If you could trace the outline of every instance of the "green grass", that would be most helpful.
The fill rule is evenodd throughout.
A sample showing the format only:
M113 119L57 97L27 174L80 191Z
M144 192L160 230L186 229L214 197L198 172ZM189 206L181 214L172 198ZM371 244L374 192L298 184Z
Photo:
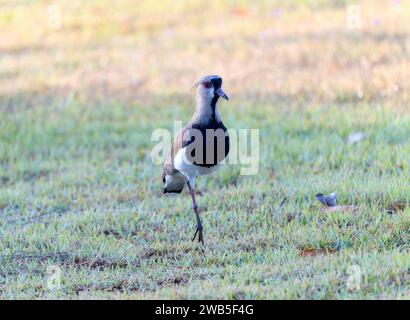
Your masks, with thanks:
M233 128L246 126L260 129L260 170L257 176L238 176L238 167L223 166L215 175L198 179L199 201L205 229L206 253L201 253L196 243L190 242L196 222L187 193L172 198L161 195L161 168L151 163L151 131L158 127L171 128L170 118L186 119L192 111L189 105L164 109L162 114L157 112L158 106L122 105L104 105L91 109L80 101L74 101L63 109L38 108L17 114L6 113L2 118L0 170L1 253L0 277L2 298L88 297L158 298L409 298L409 237L410 231L409 208L388 213L387 209L395 201L408 201L410 116L400 116L380 106L293 107L285 110L275 105L240 105L234 96L231 102L223 105L222 111L226 124ZM322 212L314 199L315 193L337 191L340 203L360 206L357 212ZM47 290L47 266L57 265L61 267L62 285L60 290ZM362 270L361 290L347 289L348 267L357 264ZM364 131L368 137L355 145L346 144L347 136L354 131Z

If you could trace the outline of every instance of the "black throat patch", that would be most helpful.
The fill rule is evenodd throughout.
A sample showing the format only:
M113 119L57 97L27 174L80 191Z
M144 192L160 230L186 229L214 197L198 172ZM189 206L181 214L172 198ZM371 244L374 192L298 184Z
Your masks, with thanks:
M216 90L220 88L221 88L222 83L222 79L220 78L215 78L210 81L212 82L214 89L214 95L211 101L212 114L211 119L213 121L215 121L215 114L216 104L219 98L220 97L216 94Z

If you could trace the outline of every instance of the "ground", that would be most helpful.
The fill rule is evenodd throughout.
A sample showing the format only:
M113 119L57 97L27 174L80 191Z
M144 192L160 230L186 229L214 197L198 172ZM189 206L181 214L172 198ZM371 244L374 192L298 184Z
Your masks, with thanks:
M406 1L358 1L356 7L349 1L290 1L286 5L279 1L151 1L72 1L0 1L0 112L0 298L93 298L328 299L410 299L410 159L409 75L410 71L410 3ZM191 239L195 230L195 217L187 191L175 196L162 196L161 166L151 162L151 133L158 128L172 129L174 120L187 121L193 111L194 95L189 89L201 75L217 73L224 77L224 88L232 100L221 104L220 111L227 128L259 128L260 142L259 174L249 176L240 175L240 165L226 165L213 175L197 179L198 201L203 221L206 249L203 253ZM314 194L337 191L339 204L357 206L351 211L324 211ZM349 142L349 135L361 132L365 137L356 143Z

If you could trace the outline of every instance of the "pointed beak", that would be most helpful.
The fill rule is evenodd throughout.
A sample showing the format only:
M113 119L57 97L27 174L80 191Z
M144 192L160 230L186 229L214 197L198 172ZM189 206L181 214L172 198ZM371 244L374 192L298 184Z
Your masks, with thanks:
M218 88L215 92L217 95L227 100L229 100L228 96L225 94L221 88Z

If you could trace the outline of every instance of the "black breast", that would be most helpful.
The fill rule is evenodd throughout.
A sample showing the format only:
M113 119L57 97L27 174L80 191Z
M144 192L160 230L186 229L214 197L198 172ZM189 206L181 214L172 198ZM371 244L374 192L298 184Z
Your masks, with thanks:
M187 148L187 153L188 161L202 167L211 167L223 161L227 156L229 154L230 144L229 136L226 128L222 122L211 119L208 123L202 124L194 124L189 128L187 129L185 141L183 146Z

